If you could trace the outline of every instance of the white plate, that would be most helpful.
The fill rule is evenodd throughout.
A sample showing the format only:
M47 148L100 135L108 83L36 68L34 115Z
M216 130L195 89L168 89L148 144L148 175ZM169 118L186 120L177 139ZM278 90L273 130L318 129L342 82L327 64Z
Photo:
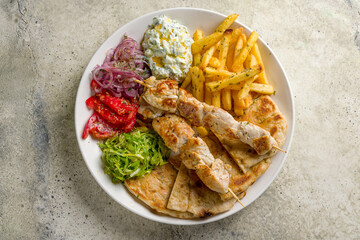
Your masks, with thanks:
M81 136L85 125L92 113L85 105L85 101L91 94L90 88L91 72L94 67L98 64L102 64L104 60L106 52L117 45L121 39L124 33L140 42L146 29L152 22L153 17L163 14L182 23L187 26L191 35L198 28L203 30L205 35L212 33L219 24L223 21L226 16L209 10L190 8L174 8L172 9L166 9L144 15L128 23L121 27L105 41L93 56L86 69L79 85L75 106L75 125L78 144L83 157L91 173L101 187L116 201L129 210L143 217L156 221L169 224L184 225L191 225L207 223L222 219L235 213L242 209L241 205L237 203L232 209L224 213L198 220L187 220L174 218L155 214L129 194L122 184L113 184L108 176L104 174L100 157L101 153L96 141L89 137L84 141ZM276 103L287 118L288 126L286 141L282 149L289 150L294 130L294 104L292 92L284 70L277 58L270 48L266 45L265 41L260 38L258 41L269 80L276 90L276 96L272 96ZM250 188L247 192L246 197L242 199L242 203L247 206L260 196L269 186L275 178L281 169L287 155L280 152L273 157L273 161L269 168ZM232 27L243 27L244 31L248 36L251 32L251 29L237 21Z

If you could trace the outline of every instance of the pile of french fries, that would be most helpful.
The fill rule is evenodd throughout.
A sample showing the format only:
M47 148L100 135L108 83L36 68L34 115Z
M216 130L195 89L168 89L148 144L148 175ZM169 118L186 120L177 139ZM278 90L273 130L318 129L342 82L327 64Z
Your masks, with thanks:
M216 28L215 32L205 37L200 29L197 29L193 35L194 43L192 44L193 64L181 86L182 88L186 88L191 84L193 94L198 100L214 106L221 107L228 111L232 111L239 116L251 105L255 94L274 94L274 88L269 84L257 42L258 34L254 31L247 37L243 32L243 28L229 29L238 16L238 14L231 14Z

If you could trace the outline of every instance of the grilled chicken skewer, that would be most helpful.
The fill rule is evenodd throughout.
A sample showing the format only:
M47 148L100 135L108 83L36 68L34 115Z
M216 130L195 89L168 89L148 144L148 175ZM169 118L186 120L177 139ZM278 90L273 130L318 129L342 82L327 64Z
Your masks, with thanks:
M210 129L219 139L224 146L229 145L233 146L240 143L246 143L256 151L260 155L266 154L273 148L278 149L276 141L269 132L249 122L239 122L234 119L231 114L220 108L208 105L199 101L184 89L179 89L177 83L172 80L156 80L153 76L144 81L148 88L141 97L150 105L158 109L180 114L182 116L188 119L196 126L204 126Z
M185 116L196 126L203 126L208 128L215 134L222 144L227 145L234 145L242 143L245 143L252 147L259 155L263 155L270 151L277 144L275 140L269 132L249 122L245 121L239 122L234 119L231 114L221 108L215 107L199 101L185 90L179 88L179 97L178 108L180 115Z
M224 163L219 159L214 158L205 142L201 138L194 135L195 133L191 127L186 122L183 118L173 114L167 114L166 116L160 117L154 119L152 124L155 131L159 133L166 145L172 150L177 153L181 160L188 169L193 169L205 185L212 190L221 193L228 193L229 179L230 179L229 174L225 167Z

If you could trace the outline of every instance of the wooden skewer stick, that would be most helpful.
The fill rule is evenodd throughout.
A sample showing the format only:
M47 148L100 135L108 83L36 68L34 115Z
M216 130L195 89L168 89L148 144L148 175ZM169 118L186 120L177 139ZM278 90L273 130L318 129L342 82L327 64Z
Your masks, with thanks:
M229 187L228 190L233 196L243 207L244 209L245 207L241 202L237 196L235 194Z
M134 80L134 81L146 87L151 89L152 87L151 86L147 84L142 81L135 79Z
M276 146L273 146L273 148L274 148L285 153L286 153L288 152Z

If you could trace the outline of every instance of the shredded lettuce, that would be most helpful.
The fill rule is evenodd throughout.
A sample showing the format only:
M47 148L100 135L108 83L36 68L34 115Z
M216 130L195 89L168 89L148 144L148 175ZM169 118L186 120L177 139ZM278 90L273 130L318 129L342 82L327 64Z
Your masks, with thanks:
M141 177L153 170L155 166L164 165L170 154L170 150L165 145L162 139L155 131L145 127L139 127L129 133L123 133L110 138L99 144L102 151L102 160L104 164L104 172L109 175L114 183L119 183L124 181L127 179L135 177Z

